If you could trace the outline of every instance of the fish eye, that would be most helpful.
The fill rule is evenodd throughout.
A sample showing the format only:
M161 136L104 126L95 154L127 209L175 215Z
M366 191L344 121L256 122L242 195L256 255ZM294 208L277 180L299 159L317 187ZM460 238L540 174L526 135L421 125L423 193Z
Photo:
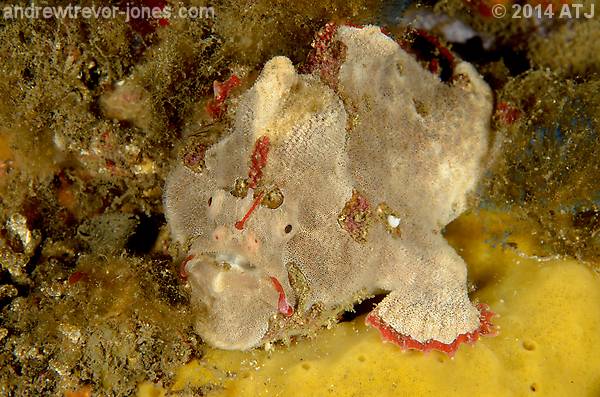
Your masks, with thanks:
M208 206L209 208L212 204L212 195L208 200Z
M286 227L285 225L284 231L287 235L288 234L292 231L292 225L290 224L289 223Z
M266 193L262 199L261 204L271 209L276 209L280 207L284 201L284 197L282 191L277 187L275 187Z

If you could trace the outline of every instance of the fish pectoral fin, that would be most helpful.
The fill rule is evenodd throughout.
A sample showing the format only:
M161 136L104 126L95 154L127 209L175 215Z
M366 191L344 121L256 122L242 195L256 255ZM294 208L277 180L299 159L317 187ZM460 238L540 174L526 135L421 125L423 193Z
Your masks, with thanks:
M492 334L494 330L490 321L492 314L485 305L474 306L468 298L466 289L426 286L416 287L412 285L410 289L403 288L392 291L387 297L383 299L367 317L365 322L379 330L383 339L395 343L403 349L414 349L423 351L438 350L453 355L460 344L467 342L474 342L482 335Z

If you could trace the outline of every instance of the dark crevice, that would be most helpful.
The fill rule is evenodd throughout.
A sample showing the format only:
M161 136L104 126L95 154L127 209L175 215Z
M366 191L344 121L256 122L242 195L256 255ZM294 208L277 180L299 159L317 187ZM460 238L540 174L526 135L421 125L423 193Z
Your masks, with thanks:
M372 311L376 305L380 303L387 295L387 293L381 293L383 294L378 294L371 298L366 299L359 303L354 305L353 310L344 312L341 316L340 322L348 322L354 320L355 318L368 313Z
M135 231L128 241L126 246L127 250L133 254L140 255L149 253L153 246L158 236L160 229L165 223L164 215L160 214L154 214L150 216L144 215L140 216L140 221Z

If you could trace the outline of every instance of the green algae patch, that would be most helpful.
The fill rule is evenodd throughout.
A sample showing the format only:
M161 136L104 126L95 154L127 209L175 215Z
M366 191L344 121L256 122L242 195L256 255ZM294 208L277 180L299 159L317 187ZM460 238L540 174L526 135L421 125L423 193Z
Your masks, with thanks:
M554 253L597 262L600 255L600 214L598 206L598 176L600 172L600 158L597 154L597 148L600 143L599 126L600 114L599 81L593 78L588 81L565 79L549 71L531 71L511 80L498 94L498 101L495 119L501 148L496 159L491 167L484 194L484 206L506 209L510 209L513 213L538 225L534 239L545 248L547 254Z
M473 345L461 346L453 359L439 353L403 352L397 346L382 342L377 331L366 327L362 316L319 331L315 338L297 340L289 346L276 346L270 351L233 352L207 348L204 357L181 368L169 393L180 395L201 390L209 396L331 395L342 396L390 396L394 395L451 396L477 395L488 396L536 395L553 396L571 395L594 396L600 389L600 360L596 359L600 351L600 341L595 337L600 331L600 315L594 308L600 305L600 278L589 266L576 260L535 256L535 243L524 234L510 236L508 245L493 243L495 235L502 232L512 218L506 215L482 212L463 216L449 227L446 236L466 260L473 283L478 288L471 297L488 304L496 314L492 321L498 328L498 336L482 338ZM147 385L139 389L138 397L150 396Z

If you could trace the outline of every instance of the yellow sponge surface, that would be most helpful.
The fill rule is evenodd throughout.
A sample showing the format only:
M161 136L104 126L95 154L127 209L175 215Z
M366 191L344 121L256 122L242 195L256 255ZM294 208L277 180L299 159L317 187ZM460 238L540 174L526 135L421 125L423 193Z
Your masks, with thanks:
M472 300L489 304L496 315L493 320L500 330L497 336L484 338L472 345L462 345L452 359L439 352L426 353L400 350L396 345L382 342L377 330L364 326L364 316L322 330L313 338L299 339L290 346L275 346L269 351L232 352L207 348L205 356L182 367L169 391L147 383L140 386L138 394L142 397L171 395L194 395L201 391L210 396L403 396L600 396L600 278L588 264L569 259L538 257L526 233L505 235L506 226L512 221L509 216L484 212L463 215L447 228L446 237L468 264L470 279L475 289Z

